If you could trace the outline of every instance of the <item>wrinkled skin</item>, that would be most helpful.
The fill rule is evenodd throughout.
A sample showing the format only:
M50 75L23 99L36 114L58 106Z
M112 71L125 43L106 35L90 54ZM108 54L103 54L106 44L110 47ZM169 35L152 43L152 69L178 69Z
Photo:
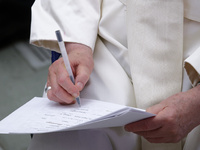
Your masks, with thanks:
M178 142L184 138L185 137L186 137L189 132L198 125L200 124L200 85L198 85L198 86L186 92L182 92L172 96L162 101L162 102L147 109L147 113L148 112L156 114L156 116L151 118L140 121L126 125L125 128L127 131L135 133L142 136L150 142L153 143L174 143Z
M49 70L47 82L47 86L51 86L51 91L50 89L47 93L47 97L51 100L58 102L61 104L71 104L75 103L74 98L79 96L81 90L82 90L89 79L91 73L93 69L94 64L93 61L93 57L92 50L88 47L84 45L76 43L66 43L66 50L68 54L69 59L74 76L75 80L75 85L72 83L70 79L64 64L63 58L61 58L54 62L49 68Z
M179 141L185 137L193 128L200 124L200 116L199 118L200 110L200 85L199 85L186 92L182 92L174 95L164 100L158 104L151 107L147 109L147 113L148 112L156 114L157 116L126 125L125 128L128 132L132 132L142 136L150 142L155 143L175 143ZM48 98L61 104L75 104L74 97L78 96L80 91L82 90L87 82L92 71L94 66L92 51L90 48L84 45L75 43L66 43L66 48L74 75L75 79L75 86L71 81L64 65L63 59L61 58L54 62L49 68L49 72L48 76L47 85L53 88L47 92Z

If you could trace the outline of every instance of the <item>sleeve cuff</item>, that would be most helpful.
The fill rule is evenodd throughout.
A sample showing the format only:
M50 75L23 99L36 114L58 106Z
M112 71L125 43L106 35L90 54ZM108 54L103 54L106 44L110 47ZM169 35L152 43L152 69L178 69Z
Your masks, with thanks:
M85 1L73 0L65 1L67 0L53 1L48 1L38 0L33 3L32 9L32 17L31 26L30 43L34 45L44 47L59 52L55 31L59 29L61 31L64 42L70 42L79 43L87 46L94 50L95 45L98 31L98 25L100 17L100 11L101 1L99 0L98 1L90 0Z
M189 78L191 82L193 87L200 83L200 46L195 52L184 61L184 68L185 68Z

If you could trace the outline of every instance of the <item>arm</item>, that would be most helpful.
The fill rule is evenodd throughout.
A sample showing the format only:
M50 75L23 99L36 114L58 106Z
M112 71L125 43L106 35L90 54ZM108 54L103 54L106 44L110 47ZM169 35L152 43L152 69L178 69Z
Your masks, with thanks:
M49 68L49 72L47 82L47 86L51 86L53 88L52 89L48 91L47 95L49 99L58 102L62 104L70 104L75 102L73 97L77 97L79 95L79 91L81 91L89 79L89 77L93 69L94 64L93 63L93 57L91 48L87 46L81 44L73 43L66 43L66 49L68 53L69 59L75 79L75 85L72 83L70 79L66 69L64 65L63 59L61 58L54 62Z
M158 104L147 109L147 111L157 114L157 116L153 118L141 121L136 123L130 124L125 127L127 130L138 134L144 137L151 142L157 143L161 143L176 142L182 139L195 127L200 124L199 112L200 100L200 86L196 84L200 81L200 72L199 68L200 64L200 43L199 45L200 37L200 23L188 20L185 20L185 26L184 31L185 35L184 40L184 59L185 57L184 65L185 69L193 87L193 88L187 91L186 90L190 87L186 87L183 89L187 92L182 92L172 96L163 101ZM185 82L188 86L189 86L189 82Z
M55 30L60 30L63 36L63 41L67 42L71 42L80 43L89 46L93 51L96 40L98 29L98 25L100 17L100 12L101 0L87 0L83 1L77 0L61 0L57 1L51 0L36 0L32 7L32 17L31 28L30 43L35 45L44 47L53 50L59 51L55 34Z
M65 104L74 103L73 98L79 95L79 91L82 90L88 80L93 68L93 62L92 53L96 40L98 29L98 24L100 16L100 8L101 0L89 0L85 1L73 0L62 0L58 1L50 0L36 0L32 8L32 14L31 33L30 42L33 44L57 51L59 50L55 34L55 31L59 29L63 34L63 39L66 44L66 48L74 75L75 79L75 85L73 85L69 78L65 68L63 62L62 58L53 63L49 68L49 72L47 82L47 86L51 86L53 89L49 90L47 95L49 99L56 101L60 103Z
M192 84L193 88L185 92L182 92L172 96L163 101L158 104L151 107L147 109L148 112L156 114L156 117L129 124L125 126L125 129L130 132L133 132L146 138L149 142L158 143L174 143L179 141L186 137L188 133L192 130L197 126L200 125L200 120L199 116L200 112L200 85L197 85L200 79L199 76L199 69L198 64L200 64L199 60L200 49L197 49L191 56L186 59L185 63L185 67Z
M130 132L133 132L144 137L145 138L150 142L155 143L175 143L179 141L185 137L190 131L198 125L200 124L200 120L199 116L200 112L200 84L192 89L186 92L179 93L170 97L158 104L147 109L147 112L150 112L156 114L156 116L152 118L143 120L138 122L129 124L125 126L125 129Z
M147 109L148 112L156 114L156 117L129 124L125 126L125 129L130 132L133 132L146 138L149 142L158 143L174 143L179 141L186 137L188 133L192 130L197 126L200 125L200 120L199 116L200 112L200 85L196 85L200 80L199 72L200 72L198 65L200 64L199 59L200 49L197 49L191 56L186 59L185 63L185 67L192 84L193 88L187 91L176 94L164 100L158 104L151 107Z

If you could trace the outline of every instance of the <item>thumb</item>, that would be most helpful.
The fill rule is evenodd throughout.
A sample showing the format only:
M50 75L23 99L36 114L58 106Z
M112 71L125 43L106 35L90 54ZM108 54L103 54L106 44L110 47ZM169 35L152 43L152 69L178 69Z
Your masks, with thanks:
M78 87L79 91L83 90L83 88L84 88L86 83L88 82L91 72L92 71L89 71L87 67L81 66L79 66L79 68L77 72L75 81L75 85Z
M146 111L150 113L157 114L164 109L164 105L160 104L157 104L153 106L148 108L147 109Z

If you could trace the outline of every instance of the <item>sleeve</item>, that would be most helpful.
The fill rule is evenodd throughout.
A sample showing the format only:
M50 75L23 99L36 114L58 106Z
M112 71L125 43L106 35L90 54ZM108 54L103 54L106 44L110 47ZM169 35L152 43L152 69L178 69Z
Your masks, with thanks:
M96 40L98 31L98 27L100 16L101 0L83 0L85 1L79 0L36 0L32 7L32 19L31 24L30 43L39 46L47 48L52 50L59 51L58 45L56 39L55 31L60 30L63 37L63 41L68 42L74 42L83 44L89 46L93 51L95 44Z
M200 81L200 46L194 53L185 60L184 65L185 68L189 78L193 86L193 87L197 85Z
M186 19L193 20L188 23L190 24L191 31L190 29L190 31L188 41L191 41L188 43L193 43L194 51L192 50L185 61L184 62L184 67L192 84L193 87L197 85L200 81L200 43L200 5L200 1L198 0L184 0L184 8L185 6L184 13ZM194 26L193 26L191 22L193 21L193 23L196 22Z
M200 5L200 1L198 0L183 0L184 2L184 14L185 18L187 18L191 20L200 22L200 7L199 9Z

